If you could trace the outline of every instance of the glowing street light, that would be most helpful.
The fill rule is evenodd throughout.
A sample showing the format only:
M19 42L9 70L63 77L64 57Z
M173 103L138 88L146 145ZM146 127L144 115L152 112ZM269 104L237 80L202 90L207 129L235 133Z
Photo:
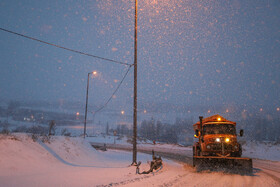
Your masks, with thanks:
M89 78L90 74L92 74L96 76L97 74L97 72L95 71L88 73L87 85L86 98L85 114L84 127L84 139L86 135L86 130L87 116L87 112L88 100L88 96L89 82Z

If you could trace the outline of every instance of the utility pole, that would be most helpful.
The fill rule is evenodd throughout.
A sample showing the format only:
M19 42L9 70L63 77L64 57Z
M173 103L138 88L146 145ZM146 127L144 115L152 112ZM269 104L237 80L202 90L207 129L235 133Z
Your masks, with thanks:
M86 136L86 129L87 119L87 115L88 101L88 97L89 83L89 78L90 74L93 74L95 77L97 75L97 71L93 71L93 72L88 73L87 84L86 99L85 113L84 128L84 139Z
M135 0L135 21L134 44L134 100L133 117L133 160L132 165L135 164L137 164L137 10L138 2L139 1Z
M84 139L86 135L86 130L87 116L87 110L88 100L88 96L89 82L89 75L92 73L88 73L87 85L86 98L85 114L84 127Z

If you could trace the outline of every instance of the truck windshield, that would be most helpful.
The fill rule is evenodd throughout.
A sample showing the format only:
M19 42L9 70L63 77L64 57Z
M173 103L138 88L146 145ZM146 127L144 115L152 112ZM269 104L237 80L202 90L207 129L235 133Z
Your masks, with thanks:
M234 125L230 124L208 124L203 127L203 131L204 135L211 134L229 134L234 135L236 134L236 130Z

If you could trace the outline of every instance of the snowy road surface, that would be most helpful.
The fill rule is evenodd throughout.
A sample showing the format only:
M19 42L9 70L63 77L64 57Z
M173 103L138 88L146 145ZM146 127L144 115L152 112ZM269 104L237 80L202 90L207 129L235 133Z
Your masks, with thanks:
M192 150L189 148L171 147L148 145L138 145L138 151L140 152L151 153L153 149L157 154L169 159L173 160L178 161L183 165L184 171L177 175L168 176L164 183L156 185L163 186L224 186L228 184L227 186L280 186L280 162L256 159L253 159L253 174L254 175L250 176L217 172L206 171L198 173L195 170L192 166ZM119 145L115 144L106 144L107 148L123 150L131 150L131 146L122 144ZM97 143L91 143L92 145L96 145L101 146L105 144ZM149 182L148 178L146 182ZM142 181L140 184L144 183Z
M206 171L198 173L188 164L179 163L163 158L164 164L162 169L156 172L145 175L137 175L135 166L130 166L132 158L131 152L127 152L116 150L111 150L103 152L93 149L87 141L81 138L57 137L53 137L48 141L33 141L31 135L21 134L15 134L11 135L0 135L0 186L99 186L228 186L280 186L280 162L276 161L254 160L254 175L250 176ZM151 156L147 154L139 153L137 158L143 162L140 167L140 171L144 171L149 169L149 163ZM161 145L163 150L168 150L175 153L184 152L183 148L173 149L168 145Z

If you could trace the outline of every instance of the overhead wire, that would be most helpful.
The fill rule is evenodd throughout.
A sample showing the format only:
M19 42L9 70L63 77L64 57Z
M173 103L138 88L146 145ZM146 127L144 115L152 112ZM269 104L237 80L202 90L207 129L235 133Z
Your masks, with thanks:
M115 90L114 91L110 97L105 103L105 104L101 106L98 110L94 111L94 115L98 112L104 109L112 99L113 97L116 93L120 87L124 80L128 74L131 68L134 64L125 63L123 62L117 61L110 59L94 55L90 54L75 50L71 49L61 46L51 43L35 38L25 35L12 31L5 29L0 27L0 30L13 34L29 39L39 42L49 45L66 50L83 55L84 55L96 58L103 60L120 64L124 65L129 66L129 67L122 79Z
M130 70L133 65L130 65L128 69L120 82L115 90L110 97L106 102L105 104L101 106L98 110L94 111L93 114L94 115L98 112L104 109L112 99L113 97L116 93L120 87L124 80L128 74Z
M19 33L9 30L5 29L0 27L0 30L16 35L32 40L42 43L59 48L76 53L83 55L92 57L111 62L128 66L130 66L131 68L132 64L126 63L119 61L114 60L102 57L95 55L94 55L87 53L72 49L68 48L55 44L48 42L32 37Z

